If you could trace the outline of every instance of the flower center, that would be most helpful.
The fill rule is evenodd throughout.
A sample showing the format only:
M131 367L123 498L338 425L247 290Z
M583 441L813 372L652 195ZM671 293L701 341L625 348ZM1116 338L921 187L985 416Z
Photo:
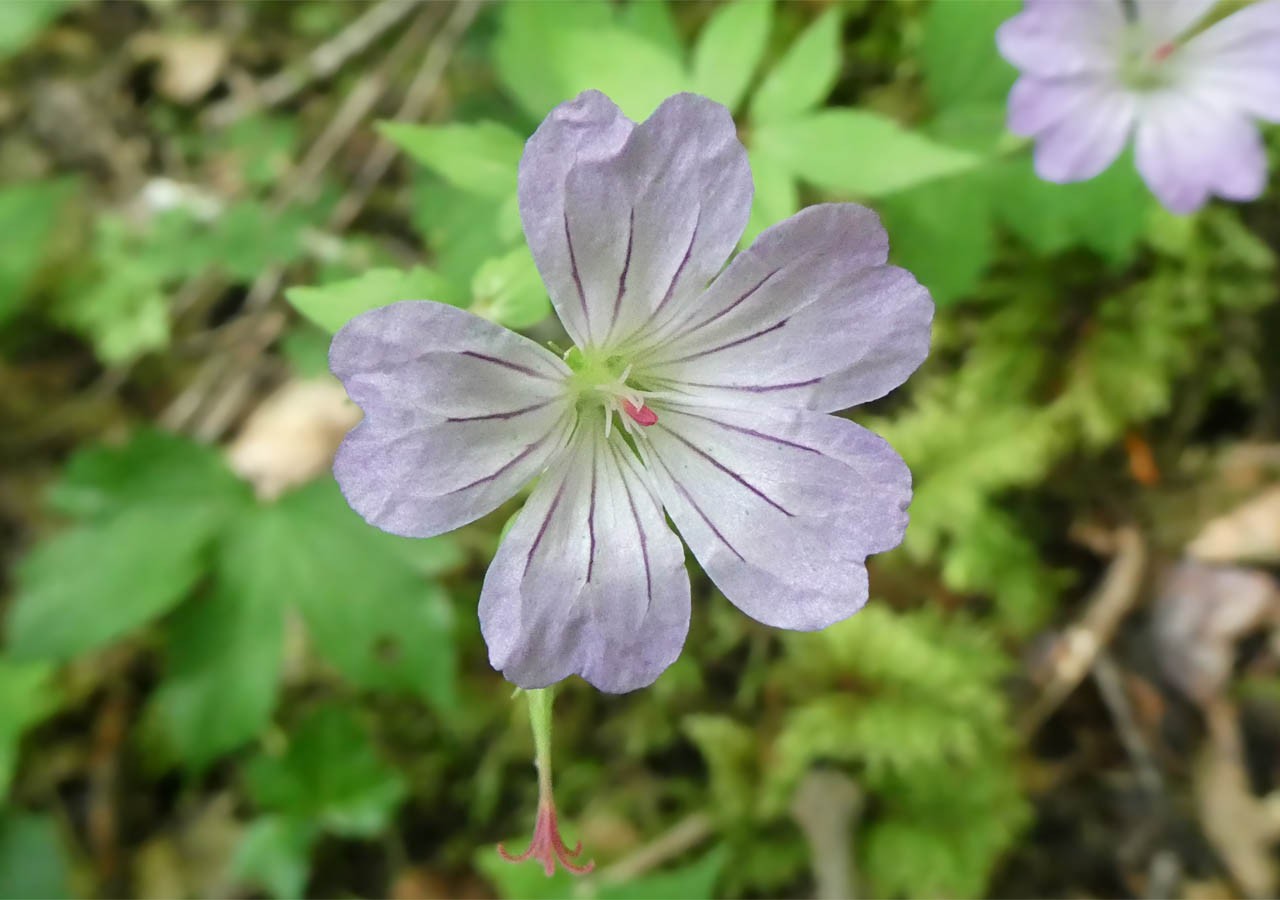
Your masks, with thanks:
M644 392L628 382L633 368L623 356L586 353L574 346L563 357L573 373L569 383L575 392L579 416L602 416L606 436L610 435L615 414L629 433L637 434L636 426L642 428L654 425L658 420L657 413L646 404Z
M1168 62L1178 48L1174 42L1164 42L1153 47L1136 25L1130 28L1126 36L1121 66L1121 76L1123 83L1134 90L1149 91L1161 88L1169 84L1173 77Z

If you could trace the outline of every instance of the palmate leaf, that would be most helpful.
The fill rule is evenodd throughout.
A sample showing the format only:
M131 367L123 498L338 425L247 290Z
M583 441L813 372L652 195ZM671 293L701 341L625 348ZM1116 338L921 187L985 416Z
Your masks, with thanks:
M779 122L765 122L755 129L753 147L789 170L797 178L828 190L865 198L885 196L926 182L976 168L982 161L982 157L933 141L915 132L905 130L891 120L871 111L843 109L824 109L803 117Z
M270 895L280 898L298 898L303 896L310 870L310 853L319 832L316 826L307 821L280 815L268 815L255 820L242 838L231 864L232 875L240 882L265 888Z
M736 112L762 59L773 21L773 3L769 0L737 0L719 7L700 31L693 50L692 65L692 85L694 91L720 103Z
M251 795L259 806L298 822L311 822L338 835L369 838L384 829L408 791L402 776L379 758L364 728L349 709L328 705L314 711L294 729L287 748L281 757L260 756L251 763L246 774Z
M403 300L442 300L452 294L452 289L443 277L429 269L419 266L406 271L386 268L370 270L354 278L317 286L296 286L286 290L286 297L292 306L310 321L333 334L355 315Z
M205 552L220 526L220 518L213 510L179 505L156 505L128 508L115 516L73 528L36 547L17 567L18 590L8 618L9 651L17 658L63 661L110 642L147 623L181 602L205 571Z
M453 614L444 591L421 575L432 542L452 547L448 537L425 542L393 537L368 526L347 506L332 479L323 479L284 497L275 506L259 509L244 527L251 529L257 549L225 557L224 567L243 566L254 569L234 575L237 581L261 580L257 589L299 609L320 655L360 687L416 693L438 709L451 710L456 703Z
M455 123L431 126L397 122L383 122L378 126L381 133L420 163L457 188L482 195L503 198L515 192L517 168L524 147L524 137L501 123L483 122Z
M819 106L830 93L840 75L841 61L840 27L842 11L834 5L807 27L766 75L751 101L750 112L752 121L757 123L778 121L799 116Z

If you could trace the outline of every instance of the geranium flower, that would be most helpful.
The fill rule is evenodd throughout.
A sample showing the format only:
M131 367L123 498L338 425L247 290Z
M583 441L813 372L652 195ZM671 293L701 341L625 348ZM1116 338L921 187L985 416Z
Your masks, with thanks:
M1088 180L1108 168L1134 134L1137 170L1162 203L1174 212L1193 212L1213 194L1231 200L1251 200L1262 194L1267 182L1267 157L1254 120L1280 121L1280 1L1266 0L1240 10L1196 34L1190 34L1217 0L1028 0L1024 9L999 28L996 41L1003 56L1023 72L1008 97L1009 130L1036 139L1035 166L1039 176L1053 182Z
M690 620L690 588L681 542L666 521L668 515L711 579L735 605L764 624L793 629L818 629L856 613L868 597L865 557L898 545L906 527L911 477L901 458L880 437L830 412L880 397L903 381L927 355L933 302L908 271L887 265L887 238L874 213L853 203L815 206L770 229L723 269L747 222L753 189L747 158L726 108L688 93L669 98L642 124L631 123L605 95L589 91L553 110L527 144L519 169L519 203L525 234L560 319L575 346L562 356L463 310L433 302L401 302L359 315L334 336L330 366L366 414L338 451L334 472L349 502L369 523L395 534L424 537L447 532L494 510L534 477L538 483L498 550L484 581L479 613L492 664L516 685L536 689L577 673L603 691L624 692L648 685L679 656Z

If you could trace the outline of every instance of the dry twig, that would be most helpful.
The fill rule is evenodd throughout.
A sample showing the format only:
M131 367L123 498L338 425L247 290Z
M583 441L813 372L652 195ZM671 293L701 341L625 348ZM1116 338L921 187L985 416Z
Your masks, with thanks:
M1100 654L1112 640L1119 624L1135 604L1146 568L1147 550L1145 539L1136 527L1126 525L1103 539L1114 552L1114 558L1079 622L1068 629L1061 637L1050 677L1036 700L1027 710L1019 724L1019 731L1026 738L1030 738L1088 674ZM1096 542L1099 536L1092 535L1087 538Z

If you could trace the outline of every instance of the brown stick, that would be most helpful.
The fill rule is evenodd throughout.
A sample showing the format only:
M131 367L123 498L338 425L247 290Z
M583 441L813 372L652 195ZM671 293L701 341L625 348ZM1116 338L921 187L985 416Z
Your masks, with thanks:
M1120 623L1133 607L1137 599L1146 567L1147 551L1145 539L1135 526L1124 526L1110 536L1115 555L1100 585L1091 598L1081 619L1061 636L1058 655L1048 682L1019 721L1019 733L1029 739L1086 677L1100 654L1112 640Z

